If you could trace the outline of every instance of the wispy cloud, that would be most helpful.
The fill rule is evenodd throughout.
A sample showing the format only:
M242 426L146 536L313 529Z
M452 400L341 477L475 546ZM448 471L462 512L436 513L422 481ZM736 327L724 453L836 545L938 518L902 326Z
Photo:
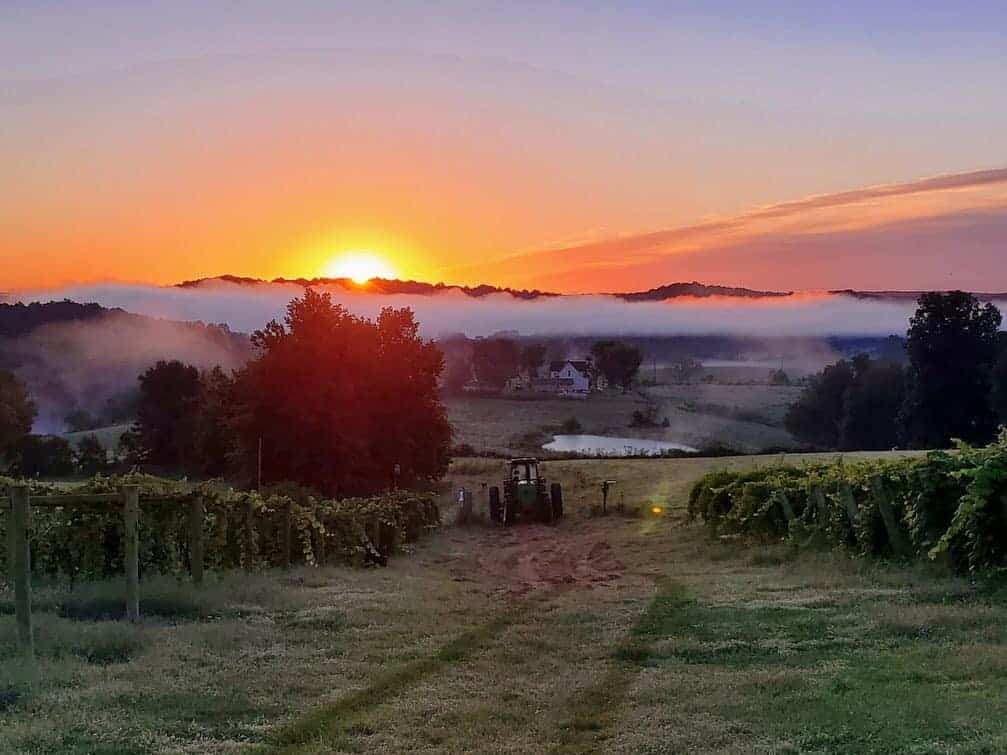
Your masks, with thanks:
M954 266L968 266L971 254L985 255L1004 248L999 234L1007 211L1007 169L1003 168L932 177L910 182L876 186L832 194L817 195L689 225L540 250L457 270L463 277L502 279L517 285L560 285L576 272L577 290L640 288L695 276L706 282L789 288L889 287L898 288L944 287L951 259L922 268L913 258L923 235L934 230L945 254L955 253ZM821 263L820 250L824 245L833 256L857 258L869 252L877 274L863 282L850 279L854 269L839 270ZM759 276L739 275L738 263L746 268L745 251L758 249ZM1007 271L1001 281L990 280L989 271L997 265L980 269L979 287L1007 287ZM775 257L765 251L775 246L781 252ZM958 236L940 232L954 227ZM887 273L905 276L900 281Z

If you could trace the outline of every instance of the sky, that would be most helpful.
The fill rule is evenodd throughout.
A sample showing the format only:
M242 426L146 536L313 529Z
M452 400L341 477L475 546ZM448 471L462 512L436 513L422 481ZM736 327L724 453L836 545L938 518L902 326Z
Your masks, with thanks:
M382 273L423 280L534 287L567 292L630 291L685 280L777 290L963 288L982 291L1007 291L1007 96L1007 7L1002 3L519 2L128 2L9 0L0 9L0 290L12 291L101 282L164 284L205 276L308 277L338 270L344 256L370 254Z

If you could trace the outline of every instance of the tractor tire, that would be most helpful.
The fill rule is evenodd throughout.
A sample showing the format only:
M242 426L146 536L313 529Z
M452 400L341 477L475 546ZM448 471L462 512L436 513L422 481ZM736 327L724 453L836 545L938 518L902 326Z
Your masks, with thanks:
M500 499L500 489L496 486L489 487L489 516L491 521L500 522L503 520L503 511Z
M554 510L552 506L551 497L546 495L543 490L538 505L538 518L545 523L549 523L553 521L555 517Z
M560 483L552 483L550 493L552 519L559 519L563 517L563 502L562 489Z

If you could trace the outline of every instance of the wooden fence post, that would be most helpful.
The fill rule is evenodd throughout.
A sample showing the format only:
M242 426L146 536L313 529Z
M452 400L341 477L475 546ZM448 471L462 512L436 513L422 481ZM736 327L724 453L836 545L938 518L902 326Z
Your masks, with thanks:
M254 524L254 505L251 499L249 499L246 506L244 526L246 550L244 567L248 570L252 568L254 561L256 548L255 539L256 534Z
M796 518L796 516L792 506L786 494L781 491L776 493L776 497L784 515L788 525Z
M871 477L870 482L873 496L882 518L892 549L898 557L911 554L911 547L897 522L894 511L885 491L883 481L876 475Z
M292 549L292 502L288 502L285 509L283 521L283 565L285 569L289 569L291 565Z
M839 492L851 525L855 527L859 521L859 510L850 485L845 481L840 484Z
M325 565L326 558L325 529L324 522L318 516L318 506L316 505L314 509L314 515L320 526L320 530L315 533L315 554L316 565L320 567Z
M193 584L198 586L203 583L204 571L204 535L205 501L202 495L196 495L190 503L189 528L190 567Z
M814 485L811 490L811 497L815 505L817 518L820 525L825 526L828 522L829 515L828 508L823 489L820 485Z
M122 487L121 493L123 505L124 527L124 546L126 589L126 616L129 621L135 622L139 620L139 536L138 532L139 518L139 487L135 485L127 485Z
M11 488L11 507L8 514L9 546L8 560L14 590L18 645L22 652L30 656L33 652L33 637L31 613L30 556L29 526L30 518L30 495L28 486L16 486Z

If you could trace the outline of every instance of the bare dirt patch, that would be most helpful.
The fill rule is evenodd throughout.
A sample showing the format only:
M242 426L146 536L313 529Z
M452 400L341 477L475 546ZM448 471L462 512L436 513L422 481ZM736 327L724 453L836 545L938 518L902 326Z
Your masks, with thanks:
M558 587L588 589L612 583L623 576L625 568L603 531L578 521L577 528L537 524L521 525L505 529L487 528L474 535L469 551L473 556L461 560L452 571L456 578L477 581L485 585L489 592L521 596L534 591L547 591Z

